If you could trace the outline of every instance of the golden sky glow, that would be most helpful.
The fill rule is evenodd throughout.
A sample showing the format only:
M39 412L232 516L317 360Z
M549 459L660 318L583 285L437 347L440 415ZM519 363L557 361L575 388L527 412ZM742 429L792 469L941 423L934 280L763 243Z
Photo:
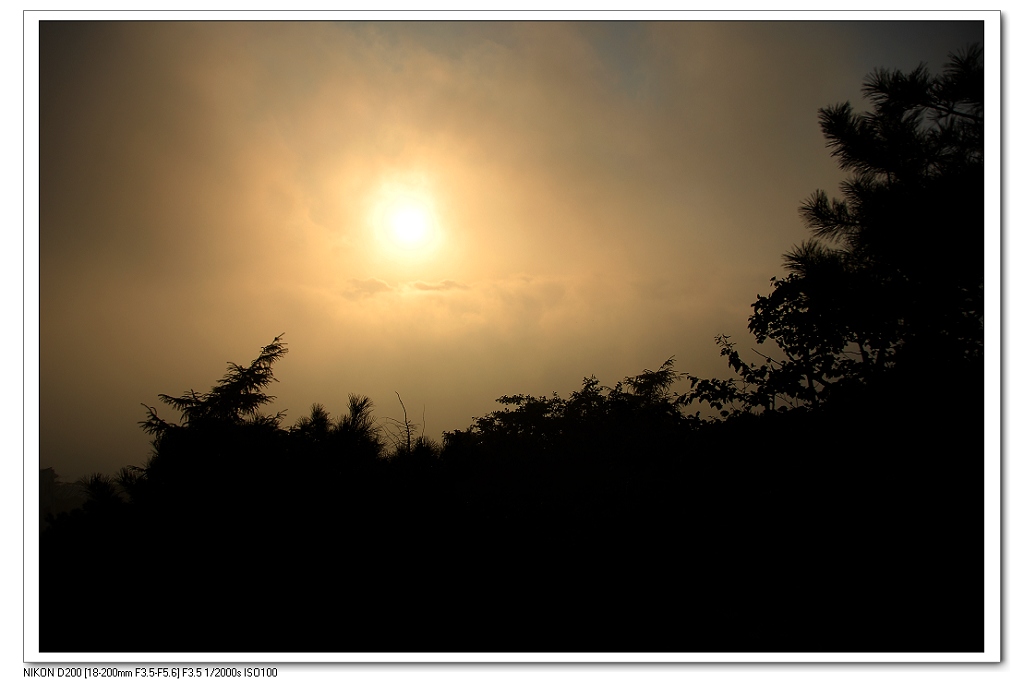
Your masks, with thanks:
M797 208L818 187L834 193L841 178L817 126L817 108L858 97L864 76L877 66L912 69L922 60L938 72L949 52L982 40L981 23L801 22L286 22L44 22L40 28L40 382L42 422L62 429L41 429L41 462L68 478L146 461L148 439L135 425L158 394L209 389L230 361L246 362L281 331L292 350L277 369L275 410L287 409L288 425L319 402L338 415L351 392L370 395L380 416L399 414L395 390L434 439L498 407L493 399L504 394L570 392L592 373L608 384L675 356L678 369L706 376L727 374L712 338L720 332L743 338L751 302L781 270L781 254L806 237Z

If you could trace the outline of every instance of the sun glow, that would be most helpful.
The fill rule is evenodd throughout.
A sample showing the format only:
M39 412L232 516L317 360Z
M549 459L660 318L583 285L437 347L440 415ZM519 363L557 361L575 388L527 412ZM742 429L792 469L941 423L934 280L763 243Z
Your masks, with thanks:
M382 187L373 203L372 222L379 253L386 258L403 262L420 261L433 257L439 250L443 237L437 209L431 193L421 185L405 185L387 184Z
M388 218L388 224L390 228L391 236L395 243L404 248L411 249L420 248L430 238L430 219L423 207L412 204L396 207L392 210Z

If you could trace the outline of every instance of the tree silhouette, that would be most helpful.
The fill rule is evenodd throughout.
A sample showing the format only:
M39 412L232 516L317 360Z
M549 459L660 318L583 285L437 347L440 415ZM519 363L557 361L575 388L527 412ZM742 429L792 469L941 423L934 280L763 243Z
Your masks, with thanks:
M246 367L229 362L227 374L207 393L198 393L192 390L179 397L160 394L160 400L180 412L182 425L200 426L209 422L264 424L278 425L283 415L265 416L259 413L259 408L275 399L263 391L272 381L277 381L273 376L273 365L288 352L282 339L283 335L278 335L272 343L262 348L260 355ZM148 419L140 423L146 432L154 435L158 438L176 426L169 423L158 417L154 408L145 405L148 411Z
M841 169L854 173L842 186L843 200L833 200L818 190L800 210L815 238L787 256L787 264L796 277L814 277L820 253L829 253L849 272L867 304L846 317L861 345L880 365L909 346L916 355L929 346L962 358L977 358L981 352L983 256L983 71L981 47L973 46L953 55L941 75L932 77L923 65L908 74L878 68L866 81L863 92L875 108L871 114L855 115L848 103L823 109L820 114L821 127Z
M931 76L923 64L909 73L878 69L868 76L862 89L873 110L856 114L849 102L820 109L819 123L839 167L853 175L842 183L840 200L818 189L802 206L799 212L813 236L783 256L788 276L772 279L770 294L756 297L748 328L759 344L772 341L782 354L761 353L764 363L747 364L726 336L717 338L731 368L740 375L742 387L733 382L689 377L692 389L683 396L683 403L703 402L719 409L732 402L750 410L816 405L850 386L898 377L905 384L944 376L980 375L983 333L983 69L981 47L975 45L951 56L941 75Z
M319 460L318 466L335 473L343 469L350 469L368 465L381 458L384 448L383 431L372 414L373 404L370 398L351 393L348 397L348 413L333 420L323 404L313 403L308 416L300 417L289 431L290 447L293 452L307 458L311 457Z
M604 458L621 459L667 443L676 443L689 428L688 420L679 412L679 397L671 390L679 375L674 369L674 359L669 359L657 370L647 370L634 377L628 377L611 386L603 386L595 376L584 378L581 388L564 398L555 393L550 397L519 394L502 396L496 401L507 407L475 419L469 429L445 432L445 457L465 460L470 451L479 457L529 459L549 456L555 459L589 461L595 464Z
M322 404L314 403L311 407L309 415L301 417L292 428L291 432L301 440L315 444L321 444L327 441L335 427L329 413Z
M158 395L161 401L181 413L177 423L167 421L160 417L154 407L146 405L147 419L139 423L145 432L152 435L153 454L144 467L125 470L119 476L122 486L136 498L154 495L173 495L180 498L186 491L198 501L215 501L259 470L280 460L281 441L285 434L280 425L284 412L266 415L259 409L275 399L264 391L274 380L273 367L288 351L279 334L270 344L262 348L260 354L245 367L231 362L224 377L208 392L190 391L180 396Z

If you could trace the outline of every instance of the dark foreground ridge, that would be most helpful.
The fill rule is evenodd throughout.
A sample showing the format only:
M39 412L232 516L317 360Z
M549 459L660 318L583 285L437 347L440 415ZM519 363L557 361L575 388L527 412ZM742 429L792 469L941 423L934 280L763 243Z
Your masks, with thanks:
M575 393L562 414L536 420L551 431L507 430L499 439L477 430L450 435L443 450L419 440L412 449L379 459L371 446L340 448L341 430L331 430L323 440L251 424L185 427L174 446L164 444L126 499L97 485L85 510L58 519L42 537L41 648L51 651L979 651L983 634L981 412L892 411L878 400L841 408L744 415L717 424L666 418L653 403L598 405ZM196 464L172 467L171 458Z
M151 406L141 426L154 438L148 463L84 481L89 498L81 508L48 517L40 555L40 648L49 652L976 652L984 647L981 51L973 47L953 57L942 75L877 71L864 86L875 111L855 115L848 104L821 110L822 128L842 167L853 174L840 201L815 193L802 210L813 237L784 258L789 273L754 303L749 329L764 346L756 364L743 359L731 339L718 340L735 378L705 379L676 372L673 361L609 387L591 377L566 398L516 395L499 398L504 407L433 443L407 421L378 424L368 398L351 396L347 414L335 419L319 404L288 429L267 408L274 366L288 351L280 336L247 365L234 365L209 392L160 397L180 417L168 422Z

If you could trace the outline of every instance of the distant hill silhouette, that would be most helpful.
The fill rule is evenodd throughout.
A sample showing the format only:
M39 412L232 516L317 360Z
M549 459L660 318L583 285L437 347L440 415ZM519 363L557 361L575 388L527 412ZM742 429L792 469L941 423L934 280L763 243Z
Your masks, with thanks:
M51 468L42 468L40 472L40 519L41 529L46 529L49 525L51 518L62 513L67 513L82 506L87 498L87 493L82 485L78 483L60 481L59 475Z

